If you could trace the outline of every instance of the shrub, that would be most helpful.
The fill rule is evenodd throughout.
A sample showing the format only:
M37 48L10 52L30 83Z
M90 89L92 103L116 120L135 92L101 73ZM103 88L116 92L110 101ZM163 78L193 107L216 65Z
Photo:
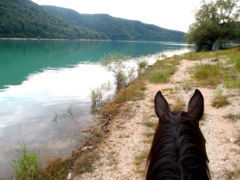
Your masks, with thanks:
M142 74L144 72L148 65L148 62L145 60L140 59L137 63L138 67L138 75Z
M91 92L90 96L92 105L92 108L94 108L102 102L103 94L103 90L102 92L101 88L95 88L97 89L92 89Z
M127 77L124 73L122 69L121 71L120 69L114 73L115 80L116 80L115 82L116 86L116 90L118 91L126 87L127 83Z
M124 72L124 71L126 68L125 64L123 63L128 57L123 55L119 53L113 53L106 56L101 60L101 64L107 68L110 71L114 73L114 75L116 86L117 91L118 91L124 88L127 84L127 77Z

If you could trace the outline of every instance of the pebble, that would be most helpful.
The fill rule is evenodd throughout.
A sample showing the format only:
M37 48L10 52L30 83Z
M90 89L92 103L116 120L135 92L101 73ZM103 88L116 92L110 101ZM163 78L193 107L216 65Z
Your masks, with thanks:
M67 180L71 179L72 177L72 173L69 173L67 177Z
M236 143L237 141L237 139L236 138L232 138L229 140L233 143Z
M82 148L82 151L92 150L93 148L93 146L86 146Z

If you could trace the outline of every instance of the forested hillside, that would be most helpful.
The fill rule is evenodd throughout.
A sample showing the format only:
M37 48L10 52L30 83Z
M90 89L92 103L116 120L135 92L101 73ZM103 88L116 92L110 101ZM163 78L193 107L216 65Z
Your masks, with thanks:
M109 39L116 40L144 40L175 41L184 41L184 33L179 31L175 31L166 29L153 25L141 23L140 21L136 21L117 18L111 16L107 14L80 14L74 10L63 8L51 6L43 6L45 10L54 15L61 18L70 23L74 25L80 26L100 33L102 37Z
M33 38L83 38L94 39L99 38L98 33L95 33L80 27L74 26L68 23L63 20L52 15L48 13L40 6L28 0L0 0L0 37L10 37Z
M121 40L167 41L171 41L180 42L184 41L184 32L176 31L166 29L153 25L141 23L140 21L127 20L113 17L107 14L80 14L74 10L50 6L40 6L29 0L0 0L0 37L6 37L11 38L15 37L22 38L52 38L75 39L98 39Z

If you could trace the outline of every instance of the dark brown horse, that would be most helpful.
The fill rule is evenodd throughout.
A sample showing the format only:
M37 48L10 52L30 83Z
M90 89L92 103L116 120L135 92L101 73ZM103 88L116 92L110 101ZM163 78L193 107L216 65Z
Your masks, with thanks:
M148 161L148 169L146 179L151 180L206 180L210 179L210 175L208 167L208 159L205 146L205 139L199 127L199 122L203 114L204 110L204 100L202 95L199 90L195 90L194 94L190 100L188 106L188 112L180 111L171 111L169 107L168 103L160 91L156 94L155 99L155 112L159 119L159 123L155 133L151 149L149 154Z

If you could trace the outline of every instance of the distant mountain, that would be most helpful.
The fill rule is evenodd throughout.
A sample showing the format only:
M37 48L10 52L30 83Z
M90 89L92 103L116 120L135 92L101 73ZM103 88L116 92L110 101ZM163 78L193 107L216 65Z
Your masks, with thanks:
M73 25L83 27L90 30L100 33L101 37L114 40L141 40L164 41L184 41L184 33L179 31L175 31L166 29L153 25L141 23L140 21L136 21L117 18L111 16L107 14L80 14L74 10L63 8L52 6L42 6L45 10L55 16L63 19L67 22Z
M153 25L141 23L140 21L136 21L117 18L104 14L80 14L74 10L52 6L40 6L29 0L0 0L0 37L40 38L55 38L78 39L98 39L121 40L140 40L163 41L172 41L179 42L184 41L184 32L176 31L166 29Z
M46 11L40 6L28 0L0 0L0 37L10 37L33 38L82 38L93 39L100 38L99 34L95 32L90 31L80 27L71 25L71 24L66 22L60 18L58 18L50 14Z

